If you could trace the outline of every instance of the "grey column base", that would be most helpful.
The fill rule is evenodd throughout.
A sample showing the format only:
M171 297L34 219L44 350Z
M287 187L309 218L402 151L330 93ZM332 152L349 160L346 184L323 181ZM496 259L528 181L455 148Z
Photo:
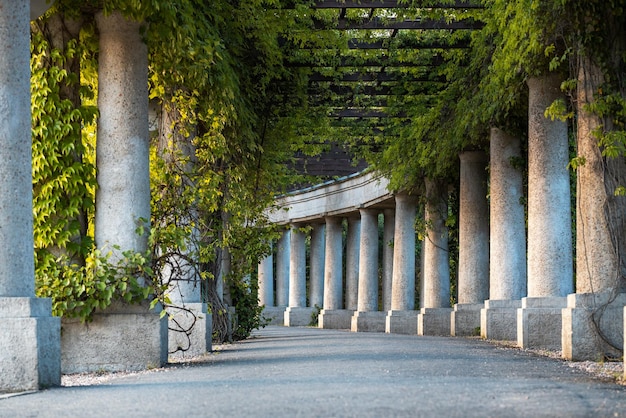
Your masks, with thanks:
M443 336L451 336L451 316L452 308L422 308L418 316L418 335Z
M140 305L126 305L118 304L104 311L94 313L93 322L83 323L78 319L63 319L61 338L61 369L64 374L75 373L107 371L141 370L161 366L167 362L168 346L168 330L167 317L160 318L160 309L149 310L147 303Z
M284 326L284 314L287 307L281 306L265 306L262 315L268 321L266 325L275 325Z
M513 341L517 342L517 309L521 308L521 300L485 300L485 309L481 309L481 337L488 339L502 341Z
M351 329L351 321L354 311L350 310L330 310L322 309L319 315L318 320L318 327L325 329Z
M381 311L356 311L351 319L351 332L385 332L386 313Z
M207 303L187 303L184 307L192 312L183 309L175 308L168 308L168 350L169 358L178 359L182 359L201 355L212 351L212 314L207 312Z
M293 326L309 326L312 321L312 315L315 310L315 307L287 307L284 314L284 325L292 327Z
M601 338L597 331L592 316L594 311L598 312L596 318L601 313L597 309L607 305L600 317L599 324L600 328L605 337L614 345L621 348L624 342L624 306L626 306L626 293L619 294L610 304L606 305L610 298L609 293L599 293L595 294L570 294L567 298L567 308L562 310L562 350L564 359L579 361L589 360L598 362L608 356L617 358L622 356L622 352L613 348Z
M522 306L517 312L517 343L519 347L524 349L531 348L551 350L561 350L562 330L562 309L567 306L567 297L550 297L532 298L526 297L521 300Z
M386 317L385 332L387 333L411 335L417 335L417 323L418 311L399 311L389 310Z
M480 312L484 307L484 303L476 304L471 304L455 304L454 308L451 314L451 331L450 335L455 336L480 336L481 320Z
M60 319L51 315L51 300L46 298L14 297L0 297L0 320L2 324L0 335L0 392L18 392L34 390L51 386L59 386L61 382L61 362Z

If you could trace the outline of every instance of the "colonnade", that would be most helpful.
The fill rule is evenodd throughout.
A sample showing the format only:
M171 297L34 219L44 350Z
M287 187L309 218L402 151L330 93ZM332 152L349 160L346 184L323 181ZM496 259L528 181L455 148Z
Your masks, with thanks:
M261 304L266 306L265 314L276 322L290 326L310 325L313 313L318 313L319 326L324 328L351 329L355 331L384 331L388 328L396 332L417 333L417 312L412 313L414 330L404 328L410 325L405 312L414 310L415 292L415 231L414 227L417 202L415 197L400 194L375 203L372 207L360 208L347 213L324 217L323 224L317 220L311 223L289 224L277 246L278 251L259 263L259 299ZM306 230L310 231L309 272L308 280L306 273ZM383 221L382 236L379 230L379 216ZM284 274L286 263L290 266L288 275ZM281 297L281 293L289 293L289 299ZM379 242L382 237L384 248L379 248Z
M490 130L489 155L480 151L465 151L460 154L459 213L459 253L456 304L450 307L450 269L446 223L448 184L425 178L424 219L427 228L422 245L421 274L416 274L414 223L418 198L401 194L393 196L379 189L373 195L365 189L344 199L336 197L339 189L354 187L342 181L282 197L277 201L286 210L272 220L294 230L310 224L325 224L324 295L318 326L325 328L341 328L356 331L380 331L429 335L480 335L487 339L516 341L521 348L563 349L564 357L572 359L594 359L607 349L594 326L598 320L607 338L619 342L623 334L625 294L615 294L612 278L594 277L596 287L592 292L582 283L574 290L573 253L567 123L545 117L545 109L561 95L559 77L551 75L528 80L529 100L527 203L525 207L523 158L520 139L495 126ZM284 311L284 325L307 325L309 317L294 321L292 304L281 306L265 296L260 301L281 322L280 313ZM259 283L270 293L273 280L266 259ZM289 276L289 284L305 290L306 276L301 274L297 278ZM291 253L277 252L276 267L282 263L281 258L297 257L303 249ZM311 265L320 270L322 257L312 255ZM287 286L287 280L276 275L276 287ZM385 227L380 232L376 220L382 213ZM379 251L380 234L384 235L384 251ZM310 310L313 305L304 305L301 298L298 308ZM345 237L342 241L342 219L346 219ZM601 305L603 318L596 320L595 315ZM416 299L420 300L419 308L414 305ZM287 231L282 239L290 239ZM300 238L295 246L303 246ZM584 202L585 194L577 198Z

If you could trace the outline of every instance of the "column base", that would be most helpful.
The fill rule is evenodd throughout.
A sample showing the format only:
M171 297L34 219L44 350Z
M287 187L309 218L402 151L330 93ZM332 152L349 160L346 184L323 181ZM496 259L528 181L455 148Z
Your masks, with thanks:
M418 314L417 329L418 335L443 336L451 336L451 316L452 308L422 308Z
M287 307L281 306L265 306L262 315L267 321L267 325L275 325L284 326L284 314Z
M300 326L309 326L312 321L312 315L316 309L312 307L287 307L284 313L284 325L289 327Z
M385 332L389 333L411 335L417 335L417 323L418 311L400 311L388 310L386 317Z
M524 349L530 348L552 350L561 350L562 328L562 309L567 306L567 297L542 297L534 298L526 297L521 300L522 307L517 312L517 342L518 346Z
M182 359L197 356L212 351L212 314L207 312L207 303L185 303L185 309L173 308L168 308L168 353L170 358L177 359Z
M0 320L2 324L0 335L0 392L19 392L61 385L61 364L60 319L51 315L51 300L46 298L24 297L0 297Z
M483 303L477 304L471 304L455 304L451 316L451 336L480 336L481 320L480 315L481 309L485 308Z
M168 326L166 317L160 318L160 309L150 310L147 303L139 305L129 305L116 303L105 310L94 314L92 322L83 323L78 319L63 319L61 338L61 369L64 374L75 373L106 371L112 372L128 370L134 371L161 366L167 362L168 344Z
M356 311L351 319L351 332L385 332L386 313L381 311Z
M517 341L517 309L521 308L521 300L485 300L485 306L481 311L481 326L480 324L481 337L492 340L507 341Z
M617 350L610 345L621 348L624 341L624 306L626 306L626 293L621 293L609 304L611 294L603 292L594 294L570 294L567 298L567 307L562 310L562 350L564 359L579 361L589 360L594 361L600 361L606 358L617 358L622 356L621 350ZM603 335L608 341L604 341L598 332L594 320L594 312L599 327Z
M330 310L322 309L318 317L318 327L324 329L351 329L351 319L354 313L354 310Z

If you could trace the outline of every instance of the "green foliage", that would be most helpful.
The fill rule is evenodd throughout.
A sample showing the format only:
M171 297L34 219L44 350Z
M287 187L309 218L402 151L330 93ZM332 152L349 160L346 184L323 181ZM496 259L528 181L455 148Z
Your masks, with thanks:
M262 315L264 307L259 305L258 300L258 287L256 282L243 278L231 278L229 281L231 295L236 311L237 318L236 327L233 331L233 340L241 340L249 337L252 330L268 325Z
M98 309L102 310L110 306L113 301L118 300L130 303L138 303L147 299L153 290L145 284L150 282L153 275L147 257L138 253L124 252L117 263L110 263L111 253L103 254L97 249L86 257L84 265L69 264L68 260L62 257L56 258L49 256L39 261L36 279L38 297L47 297L52 299L52 312L54 316L77 317L84 321L90 321L94 312Z
M37 253L45 252L54 247L64 249L79 257L89 251L92 241L84 236L84 217L93 212L93 198L96 185L94 165L84 160L83 156L89 146L82 141L82 126L94 122L97 110L92 106L77 106L62 94L62 89L75 86L79 83L77 74L70 73L65 67L67 60L75 59L81 50L75 39L68 42L64 52L51 47L41 32L34 32L32 39L31 70L31 97L33 148L32 160L34 198L33 202L35 239L35 249Z

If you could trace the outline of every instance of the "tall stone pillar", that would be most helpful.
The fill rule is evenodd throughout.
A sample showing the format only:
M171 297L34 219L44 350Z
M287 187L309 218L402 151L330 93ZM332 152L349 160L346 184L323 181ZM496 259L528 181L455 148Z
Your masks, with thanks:
M417 206L417 198L406 194L399 194L395 196L396 208L393 247L393 271L391 307L387 314L386 323L386 332L390 333L417 334L417 312L415 308L415 241L416 237L415 230L415 222Z
M458 302L454 307L451 319L451 335L456 336L477 335L480 327L480 311L484 306L484 301L489 298L489 206L487 198L488 190L487 165L489 157L482 151L468 151L460 154L460 199L459 222L459 260L457 286Z
M448 237L448 230L445 224L447 216L447 188L445 183L437 180L425 179L426 197L425 218L428 229L424 243L424 291L423 295L424 303L418 318L418 335L450 335L451 330L450 319L450 283Z
M274 258L272 253L271 253L260 261L258 267L258 290L259 304L266 307L274 307L274 287L273 264L273 260Z
M352 318L352 331L359 332L363 331L384 332L385 326L385 313L382 311L378 311L379 282L378 277L379 264L378 257L379 238L378 229L378 211L371 209L360 209L361 223L359 262L358 309Z
M289 280L289 307L302 307L306 306L306 250L305 243L306 237L305 233L298 229L297 225L293 225L291 229L290 265Z
M383 311L387 312L391 309L392 301L393 266L395 223L395 209L386 209L382 212L384 217L383 236L382 261L382 295Z
M347 219L348 227L346 238L346 264L345 268L346 274L346 296L345 294L346 309L356 311L358 306L358 294L359 276L360 254L361 226L361 219L357 217L352 216Z
M561 312L567 305L566 295L573 291L573 265L570 188L569 173L567 168L569 161L569 145L567 123L559 120L552 120L544 116L546 108L557 99L565 97L560 90L561 79L557 74L528 79L529 90L528 185L528 297L522 299L522 308L518 311L517 332L518 345L523 348L561 349L562 317Z
M324 270L325 248L325 224L317 223L312 226L310 242L310 256L309 269L310 273L309 306L323 308L324 283Z
M98 190L96 196L95 231L96 244L104 253L111 251L110 261L114 263L123 258L120 252L130 250L142 253L147 249L148 231L138 235L137 227L148 227L150 219L149 135L148 114L148 68L147 49L140 32L141 23L127 19L118 11L105 16L101 11L96 16L99 32L99 67L98 106L100 111L96 154ZM167 362L168 341L167 318L160 318L158 311L148 309L147 303L133 307L120 303L97 315L88 326L77 321L64 320L62 338L62 370L67 373L103 370L113 371L153 367Z
M497 128L492 128L490 134L490 294L481 313L481 337L496 340L517 340L517 309L521 307L521 298L526 295L526 244L524 207L522 203L523 193L523 181L521 168L515 163L521 159L520 140Z
M626 281L624 277L626 262L624 255L626 251L626 201L624 197L615 195L615 188L626 184L626 159L622 156L616 158L603 156L594 131L600 128L610 128L606 121L589 111L588 107L605 81L602 69L588 57L580 55L578 65L577 99L576 103L577 117L577 154L585 159L585 163L577 168L576 219L576 293L567 296L567 308L563 310L562 350L564 358L577 361L586 360L594 361L607 355L617 357L623 356L623 317L626 303Z
M274 259L279 257L274 257L273 247L271 253L259 262L258 271L258 281L259 303L264 306L263 312L263 316L268 319L270 325L284 325L284 307L276 306L274 271Z
M289 305L285 312L284 316L285 326L303 326L308 325L311 321L312 308L307 308L306 303L306 234L299 229L297 225L292 225L291 234L290 264L289 281Z
M30 47L29 2L22 0L0 0L0 49L3 55L0 64L0 144L4 157L0 159L0 253L0 320L2 324L0 335L0 392L15 392L40 389L40 387L61 385L60 319L51 316L51 300L35 298L33 238L30 82Z
M276 306L281 307L287 307L289 299L289 282L290 260L290 250L291 230L287 229L282 234L277 243L276 264Z
M324 273L324 308L320 313L318 319L318 325L321 328L332 329L350 329L352 311L343 309L343 249L342 228L341 219L334 217L326 217L326 237Z

